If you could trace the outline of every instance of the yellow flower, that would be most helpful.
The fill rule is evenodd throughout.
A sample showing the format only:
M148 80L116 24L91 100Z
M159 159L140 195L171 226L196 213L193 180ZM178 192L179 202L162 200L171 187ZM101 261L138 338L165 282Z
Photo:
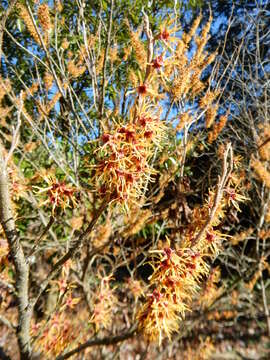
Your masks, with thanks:
M47 205L52 206L52 214L54 215L56 208L60 208L64 210L68 207L71 207L71 203L74 207L77 204L74 195L76 189L68 185L63 181L59 181L53 176L47 175L49 176L44 176L44 179L48 185L47 187L43 188L35 186L33 187L39 190L36 193L41 194L47 193L46 194L47 199L40 203L40 206L44 206Z
M134 111L130 115L131 119L129 123L125 125L116 123L109 133L104 133L100 140L100 147L96 150L97 156L97 165L92 166L95 171L96 185L98 190L101 195L110 194L110 200L122 203L127 209L129 202L136 204L137 199L143 196L145 184L151 180L152 176L155 172L149 163L153 153L154 145L160 147L161 141L163 140L166 127L164 123L160 121L157 115L150 111L150 104L144 101L141 104L136 106Z
M111 288L110 283L112 279L112 275L101 278L101 282L99 287L95 293L92 299L93 303L93 313L90 319L90 323L94 324L97 332L101 327L107 329L111 325L112 321L112 315L113 309L116 305L117 301L117 297L115 295L115 288Z

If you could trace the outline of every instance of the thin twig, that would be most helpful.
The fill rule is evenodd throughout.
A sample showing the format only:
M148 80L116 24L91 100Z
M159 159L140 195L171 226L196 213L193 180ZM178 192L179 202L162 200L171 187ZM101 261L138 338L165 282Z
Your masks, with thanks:
M18 0L12 0L9 5L7 9L5 11L3 15L2 20L0 24L0 67L1 69L2 50L3 40L3 36L6 22L8 17L12 11Z
M56 358L56 360L63 360L67 359L75 354L76 354L84 350L89 347L96 346L109 345L113 345L133 337L133 336L137 330L136 326L129 331L123 334L113 336L109 336L104 338L97 338L89 340L79 346L73 350L70 351L65 354L61 355Z
M147 64L144 80L144 83L146 83L147 79L150 74L151 70L153 57L154 39L152 32L150 28L149 18L147 14L144 12L144 8L142 11L144 18L145 30L148 42Z
M114 0L111 0L110 10L109 17L108 31L107 36L107 40L105 50L103 65L102 82L101 94L100 103L100 117L102 120L104 113L104 107L105 95L106 75L106 68L108 57L110 44L111 40L112 22L113 16Z
M17 110L17 125L13 133L12 142L8 154L5 159L5 167L7 166L10 159L11 158L14 151L18 145L19 141L19 135L21 124L21 116L23 105L22 95L21 93L20 100L20 105Z
M1 323L14 331L16 330L16 326L11 323L7 318L2 315L0 315L0 323Z
M211 211L205 224L197 235L193 241L193 246L197 244L198 243L213 220L214 218L219 205L222 198L224 187L230 174L232 170L232 165L228 165L228 157L230 153L231 160L232 162L232 148L230 143L229 142L225 151L223 159L223 166L222 175L218 183L216 192L213 207L212 205Z
M53 267L51 271L48 275L46 279L41 283L40 288L38 294L35 298L31 300L31 307L33 308L38 300L49 284L51 280L55 277L61 268L63 264L75 254L79 249L87 235L91 232L97 221L107 206L109 202L108 198L106 197L100 207L96 212L92 220L85 231L80 234L76 239L71 242L71 245L69 249L65 255L63 255Z
M38 245L46 234L50 229L54 222L55 218L52 216L51 216L48 223L40 236L35 241L32 249L29 255L28 254L28 259L32 256L36 249Z

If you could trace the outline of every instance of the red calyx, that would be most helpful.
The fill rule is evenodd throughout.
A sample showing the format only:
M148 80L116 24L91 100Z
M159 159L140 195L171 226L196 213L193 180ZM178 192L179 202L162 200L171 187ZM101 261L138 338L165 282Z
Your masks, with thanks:
M163 66L163 56L161 55L159 56L153 60L152 65L155 69L158 69Z
M134 182L134 178L132 174L129 173L128 172L125 176L127 182L129 183L133 183Z
M135 139L135 135L134 131L127 130L126 133L126 140L129 141L134 141Z
M166 29L164 29L159 35L159 39L166 41L169 39L170 35Z
M145 84L141 84L143 85L139 85L137 89L140 96L141 95L145 95L147 92L147 88Z
M152 296L155 300L159 301L162 297L161 293L159 292L155 289L152 294Z
M134 141L135 139L135 132L131 130L129 130L124 127L123 127L121 128L120 128L118 132L122 134L125 134L127 142L128 141Z
M206 240L211 243L212 241L213 243L213 241L215 237L216 236L212 233L207 232L206 235Z
M151 139L152 135L153 135L153 131L147 131L144 133L144 137L148 139Z
M118 176L121 177L125 176L125 173L121 170L116 169L115 171Z
M107 143L110 139L110 135L108 134L103 134L101 140L102 138L102 142L104 143Z
M173 252L173 250L172 249L168 247L169 248L164 248L164 251L168 258L169 260L171 256Z

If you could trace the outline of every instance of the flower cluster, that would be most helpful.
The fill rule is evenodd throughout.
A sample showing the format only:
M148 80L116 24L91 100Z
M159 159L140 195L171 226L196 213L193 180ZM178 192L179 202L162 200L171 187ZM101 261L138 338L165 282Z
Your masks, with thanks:
M97 248L101 247L105 245L109 239L112 232L112 226L111 221L109 215L104 223L97 226L96 225L95 231L92 232L90 236L91 243L92 243L95 248Z
M153 273L150 279L150 286L153 290L149 296L147 301L139 311L137 317L139 323L139 327L143 332L146 338L153 340L158 339L160 344L164 336L170 338L172 333L178 329L180 320L184 318L186 311L190 310L191 302L199 292L203 280L209 275L210 271L209 259L213 259L219 254L221 247L221 243L225 235L218 231L218 227L225 216L225 208L232 205L239 211L238 201L243 201L244 197L235 190L241 182L235 173L229 173L226 181L220 190L220 183L215 191L210 190L209 195L203 206L193 208L191 221L183 230L181 236L181 246L175 245L175 248L168 246L161 250L153 250L152 253L157 254L158 259L151 262L153 269ZM211 305L218 295L221 290L218 290L216 284L219 279L219 272L217 268L210 275L206 283L201 305L204 307Z
M136 301L140 296L142 296L144 292L143 285L139 280L136 280L131 277L129 278L128 278L126 286L128 290L128 292L132 294Z
M159 339L160 344L164 335L170 338L172 333L178 329L179 324L179 320L183 319L191 301L193 296L198 292L199 288L198 284L204 275L208 274L209 267L203 258L203 254L199 252L195 252L188 248L176 250L169 247L155 252L158 256L158 260L153 265L154 270L150 283L155 287L154 291L150 294L148 300L139 312L137 317L139 322L139 326L143 331L145 336L151 340Z
M65 312L56 312L46 325L45 322L37 323L32 325L32 335L38 337L35 345L37 349L35 350L41 350L44 354L55 357L64 350L67 346L71 344L77 339L78 329L74 330L74 324L71 318L66 316Z
M216 321L227 320L235 319L238 314L239 313L235 310L224 310L220 311L216 310L217 311L212 312L207 315L207 319L211 321L216 320Z
M101 327L107 329L112 323L112 313L117 303L117 298L115 295L115 288L111 288L110 281L112 280L112 276L102 277L99 288L94 295L92 299L93 305L93 313L91 318L90 323L94 324L97 332Z
M17 8L19 11L20 18L24 21L25 24L27 29L34 40L40 45L41 45L40 39L32 19L26 7L22 4L18 4L17 7Z
M203 292L199 298L199 302L204 310L210 307L223 291L223 287L218 287L217 285L220 279L220 269L217 267L213 269L212 270L204 286Z
M206 337L208 338L204 339L199 338L200 343L198 344L188 344L187 348L183 355L183 360L208 360L212 358L213 358L213 354L215 350L214 344L212 342L210 337ZM197 342L197 340L194 341Z
M270 173L268 169L268 163L265 163L257 159L253 158L251 161L251 165L254 170L255 173L259 179L260 180L265 183L265 184L269 189L270 187Z
M264 257L263 256L260 260L259 265L258 263L258 268L253 275L250 281L247 283L245 285L248 290L251 291L253 290L257 282L262 276L262 272L266 269L268 269L269 272L269 265Z
M95 173L97 181L97 187L101 195L110 194L110 199L122 202L127 208L129 201L136 203L136 199L143 195L144 187L147 182L151 180L151 176L154 174L154 170L149 163L149 161L153 155L153 145L159 146L164 136L165 124L152 112L146 112L138 111L134 121L130 121L127 125L115 124L112 130L102 135L100 147L97 151L98 163L95 167Z
M76 202L75 196L76 189L67 184L63 181L59 181L53 176L48 175L43 177L48 186L44 188L42 188L35 186L38 190L38 194L46 194L46 199L40 203L40 206L44 206L47 205L52 207L52 215L54 215L56 209L60 208L64 210L72 205L75 206Z
M42 28L45 33L50 31L52 27L51 22L49 10L49 6L46 4L41 4L38 8L37 14L39 22Z
M230 240L231 244L234 246L238 245L239 243L244 241L250 237L254 232L254 228L251 228L251 227L239 233L234 235Z
M225 126L227 122L227 115L221 115L220 118L219 122L214 124L211 132L209 132L208 137L208 141L210 144L217 139L218 136L221 132Z
M32 335L36 337L35 347L39 352L40 350L50 358L57 356L60 353L68 346L78 341L78 327L83 326L84 323L78 317L78 308L81 298L76 295L77 290L75 285L69 281L70 271L73 265L71 260L65 262L61 270L61 274L58 280L51 281L51 293L53 293L53 300L47 308L48 320L41 320L43 321L33 323L31 331ZM51 315L50 312L52 304L56 306ZM77 331L73 331L75 327Z
M20 174L16 166L13 161L10 161L9 164L8 172L11 184L11 186L10 190L12 195L12 199L15 201L21 198L26 197L27 185L25 185L25 180L22 175L23 174Z

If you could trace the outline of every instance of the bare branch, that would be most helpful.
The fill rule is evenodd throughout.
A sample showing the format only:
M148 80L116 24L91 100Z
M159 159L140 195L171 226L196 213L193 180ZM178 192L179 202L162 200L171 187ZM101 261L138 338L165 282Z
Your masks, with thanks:
M16 330L16 326L11 323L7 318L2 315L0 315L0 323L1 323L9 328L13 330Z
M218 183L216 192L213 207L212 205L211 211L207 220L205 224L198 234L197 235L193 242L193 245L197 244L200 240L211 223L212 222L217 210L223 194L225 184L232 170L232 164L228 164L228 157L230 156L232 162L232 148L230 143L229 143L224 154L223 161L223 166L222 175Z
M103 118L104 110L105 93L106 77L106 66L108 58L109 50L111 39L112 24L113 14L114 4L114 0L111 0L110 10L109 19L108 30L107 39L104 57L103 66L102 82L102 86L100 98L100 116L101 120Z
M107 206L109 201L107 197L106 197L100 207L96 212L92 220L85 231L82 233L72 242L70 247L66 254L60 258L58 262L56 263L47 277L42 283L38 294L31 302L31 308L33 308L41 295L45 290L49 284L50 282L56 275L61 268L63 264L75 254L79 249L87 235L91 232L97 221Z
M98 338L89 340L83 344L79 346L73 350L57 357L56 360L63 360L67 359L75 354L76 354L84 350L89 347L107 345L113 345L133 337L133 336L137 330L137 327L133 327L131 330L123 334L113 336L109 336L104 338Z
M23 101L21 96L20 98L20 105L17 111L17 125L15 129L14 129L11 146L7 156L6 155L5 164L5 168L8 164L8 162L10 158L11 158L14 151L18 144L19 140L19 135L21 124L21 116L23 105Z

